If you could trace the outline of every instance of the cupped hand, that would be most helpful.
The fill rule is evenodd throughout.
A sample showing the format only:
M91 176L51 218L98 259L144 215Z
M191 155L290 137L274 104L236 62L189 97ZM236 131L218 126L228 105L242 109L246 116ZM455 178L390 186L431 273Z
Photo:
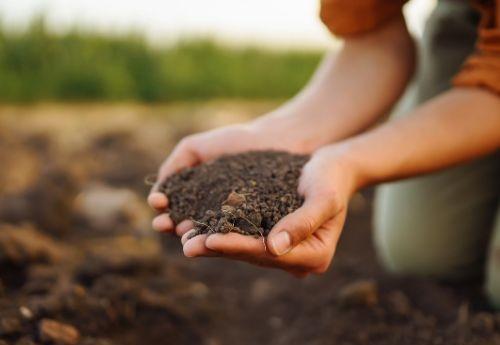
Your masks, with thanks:
M157 180L148 197L148 204L160 214L153 219L152 225L154 229L160 232L176 232L180 237L193 227L192 222L187 220L175 224L167 213L168 207L168 198L158 190L168 176L184 168L193 166L216 158L220 155L255 150L273 149L278 150L285 150L291 152L304 152L303 146L298 138L301 133L279 133L281 126L273 126L273 124L260 121L258 125L252 123L248 124L229 126L201 133L188 136L180 141L169 156L160 167Z
M281 219L273 228L266 239L244 236L236 233L203 235L196 236L188 240L189 232L182 237L184 254L189 257L208 256L222 256L258 265L283 269L297 276L304 276L310 273L322 273L326 271L332 260L346 217L348 201L356 189L353 169L345 158L343 150L334 146L319 149L304 167L300 178L298 192L305 197L304 204L294 212Z

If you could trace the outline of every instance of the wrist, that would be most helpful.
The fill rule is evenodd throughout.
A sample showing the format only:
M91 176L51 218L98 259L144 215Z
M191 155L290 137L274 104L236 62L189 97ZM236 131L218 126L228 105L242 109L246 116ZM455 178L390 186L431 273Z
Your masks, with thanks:
M347 202L362 186L358 167L349 155L349 148L342 143L326 146L316 151L312 156L310 162L320 170L325 172L325 177L328 181L332 182L335 187L334 193Z
M279 145L292 152L297 153L309 154L315 150L319 144L317 138L313 135L315 131L313 127L309 124L301 117L297 116L290 112L286 114L277 111L258 118L249 124L249 129L272 142L278 141Z
M356 149L356 144L350 140L346 140L326 147L318 151L319 154L323 154L327 156L328 161L332 162L333 166L331 168L333 173L337 173L339 170L345 177L345 189L348 197L350 197L359 190L371 184L370 175L366 170L366 168L363 164L363 160L359 158Z

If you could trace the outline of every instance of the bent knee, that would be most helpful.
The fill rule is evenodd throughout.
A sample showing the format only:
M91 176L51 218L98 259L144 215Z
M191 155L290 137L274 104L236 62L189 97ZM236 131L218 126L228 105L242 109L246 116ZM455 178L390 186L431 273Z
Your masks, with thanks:
M448 280L454 280L467 279L478 275L482 270L483 259L470 240L465 237L459 238L466 229L459 229L444 218L440 218L430 214L425 210L420 209L414 205L410 211L404 206L385 201L385 205L377 206L375 210L375 232L374 236L376 249L381 263L388 271L400 274L425 276ZM386 212L389 208L391 212Z
M489 261L488 259L487 267L485 287L485 291L488 298L490 302L496 309L500 309L500 247L498 243L494 243L490 250ZM495 240L499 237L495 236Z
M398 236L386 236L388 235L377 238L376 245L379 258L384 268L393 273L399 274L432 277L447 280L465 279L475 275L476 271L472 266L463 264L458 256L447 248L419 241L398 238Z

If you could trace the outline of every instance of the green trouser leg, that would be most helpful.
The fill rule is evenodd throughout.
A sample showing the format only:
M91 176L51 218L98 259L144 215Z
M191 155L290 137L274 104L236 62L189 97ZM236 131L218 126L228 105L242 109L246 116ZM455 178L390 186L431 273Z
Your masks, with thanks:
M393 272L424 275L450 279L464 279L482 275L485 260L498 206L498 189L500 185L500 156L488 157L475 162L439 173L398 183L382 186L377 192L375 208L375 240L379 255L386 267ZM494 266L500 276L500 254L496 263L492 262L490 267Z
M486 291L492 303L496 308L500 308L500 206L497 211L496 216L490 248L487 266Z
M407 274L416 274L447 279L464 279L484 274L484 261L487 260L487 291L492 301L500 307L500 221L495 222L495 215L499 213L500 171L500 154L496 153L470 163L430 175L381 186L377 190L375 208L375 242L380 259L390 271ZM478 18L466 1L441 0L428 22L421 49L419 69L411 104L415 106L450 88L449 81L473 49ZM496 232L489 247L492 231ZM405 116L401 113L394 116Z

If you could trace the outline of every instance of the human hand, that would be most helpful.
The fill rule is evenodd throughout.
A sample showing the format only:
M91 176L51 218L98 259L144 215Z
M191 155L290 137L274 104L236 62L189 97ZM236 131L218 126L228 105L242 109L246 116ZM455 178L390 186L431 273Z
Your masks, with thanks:
M356 189L356 183L354 171L340 147L334 145L317 151L304 167L300 178L298 192L305 197L304 203L299 209L280 220L271 231L265 241L261 238L255 238L234 233L223 234L199 235L188 240L190 232L185 233L182 238L184 254L189 257L208 256L220 256L243 261L262 266L278 268L285 270L297 276L304 276L310 273L324 273L331 263L346 216L348 201Z
M162 232L170 232L175 231L180 237L187 231L193 228L192 221L185 220L176 225L165 211L168 207L168 198L158 190L161 185L169 175L189 166L190 167L214 159L223 154L237 153L252 150L262 150L266 149L283 150L299 153L304 151L305 147L300 139L300 130L291 131L286 129L285 120L279 118L279 123L272 119L248 124L229 126L186 137L176 146L171 154L164 162L159 170L158 178L148 198L149 205L160 213L153 221L153 228Z

